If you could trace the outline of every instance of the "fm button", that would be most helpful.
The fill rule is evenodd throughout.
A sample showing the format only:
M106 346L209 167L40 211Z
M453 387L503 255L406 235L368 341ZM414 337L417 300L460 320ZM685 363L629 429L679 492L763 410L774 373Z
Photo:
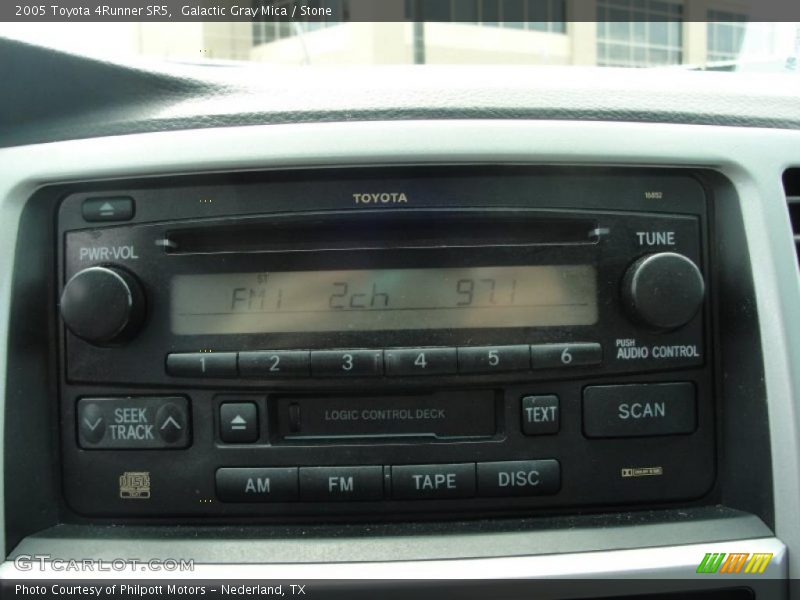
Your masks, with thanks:
M354 466L332 467L300 467L299 472L300 498L304 501L355 501L378 500L383 499L383 466Z

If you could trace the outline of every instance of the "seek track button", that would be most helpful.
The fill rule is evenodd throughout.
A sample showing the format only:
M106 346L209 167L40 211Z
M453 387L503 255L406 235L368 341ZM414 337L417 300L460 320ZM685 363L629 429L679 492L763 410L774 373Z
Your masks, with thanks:
M168 403L160 407L156 414L156 426L158 434L166 443L172 443L180 439L186 427L186 414L181 408L172 403Z
M85 449L141 449L184 448L188 446L191 440L188 401L185 397L128 397L106 398L82 398L77 405L78 435L79 446Z
M106 424L105 414L101 407L94 403L88 403L84 405L79 417L79 427L81 437L91 443L95 444L102 440L105 434L107 422Z

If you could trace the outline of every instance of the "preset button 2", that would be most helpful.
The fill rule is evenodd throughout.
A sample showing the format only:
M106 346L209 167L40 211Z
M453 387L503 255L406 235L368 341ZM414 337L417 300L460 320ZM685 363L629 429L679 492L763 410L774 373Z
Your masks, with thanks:
M293 377L306 377L310 375L310 352L301 350L280 350L268 351L239 352L239 373L245 377L255 377L267 379Z

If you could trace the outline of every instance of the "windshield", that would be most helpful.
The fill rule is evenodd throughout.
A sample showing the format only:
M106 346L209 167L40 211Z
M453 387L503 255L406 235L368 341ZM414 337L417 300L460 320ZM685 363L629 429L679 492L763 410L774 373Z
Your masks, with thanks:
M731 9L727 1L586 0L404 0L394 13L381 11L379 20L373 20L376 4L359 0L306 0L302 2L255 2L251 5L169 5L170 18L151 18L137 22L117 22L126 15L111 7L90 18L105 22L78 22L63 15L46 15L67 22L0 22L0 35L70 51L115 60L126 60L132 57L219 65L246 62L288 65L497 64L702 69L736 71L746 70L794 72L800 47L800 28L796 22L752 22L745 11Z

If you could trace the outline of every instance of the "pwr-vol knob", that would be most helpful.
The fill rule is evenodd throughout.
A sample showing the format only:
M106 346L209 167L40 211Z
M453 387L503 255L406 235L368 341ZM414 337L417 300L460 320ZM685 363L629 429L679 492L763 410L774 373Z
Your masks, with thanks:
M102 346L118 344L129 339L138 332L145 316L145 298L141 287L135 276L122 269L96 266L84 269L73 276L65 285L60 302L60 313L65 324L72 333L91 344Z
M645 256L639 259L630 266L623 280L622 296L625 307L630 317L637 322L651 329L663 331L675 329L687 324L697 313L703 303L705 291L705 283L701 272L695 263L684 255L670 252L664 252Z

